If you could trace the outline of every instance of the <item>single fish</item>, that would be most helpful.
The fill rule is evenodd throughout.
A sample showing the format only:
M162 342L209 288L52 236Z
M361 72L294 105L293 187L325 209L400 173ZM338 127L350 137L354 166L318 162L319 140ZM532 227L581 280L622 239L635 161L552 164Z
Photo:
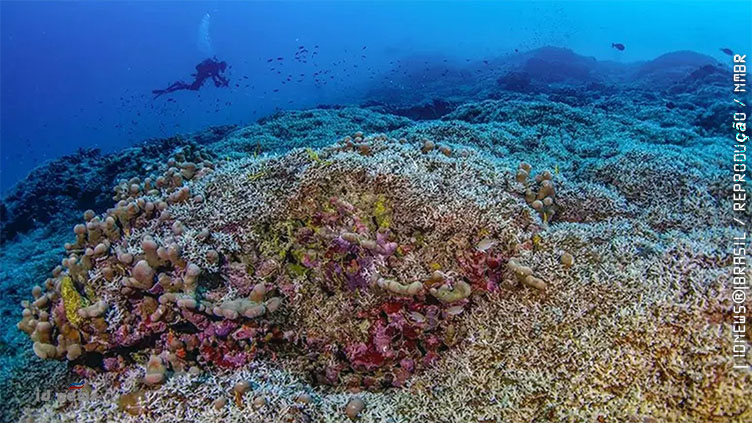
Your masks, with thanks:
M623 44L619 43L612 43L612 48L615 48L620 51L624 51L625 50L625 46Z
M721 51L727 55L729 56L733 56L733 51L731 49L727 48L721 48L720 51Z
M464 309L463 306L453 306L451 307L450 307L446 310L447 314L452 315L458 315L462 313Z
M497 241L489 238L486 238L482 240L477 244L476 249L480 252L485 252L489 250L495 245L496 245Z

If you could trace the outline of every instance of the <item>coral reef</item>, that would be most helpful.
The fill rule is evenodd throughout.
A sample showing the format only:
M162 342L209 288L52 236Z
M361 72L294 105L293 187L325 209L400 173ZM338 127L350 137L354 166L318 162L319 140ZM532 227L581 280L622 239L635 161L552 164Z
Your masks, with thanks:
M720 124L725 109L717 101L722 75L706 58L679 54L624 70L558 51L548 64L545 51L522 55L507 77L482 73L476 82L416 90L398 104L374 96L367 107L330 107L276 114L251 125L154 143L112 156L81 155L52 163L34 172L17 192L4 200L4 249L0 252L1 324L20 328L4 332L0 346L0 412L19 421L282 421L286 422L469 421L705 421L746 422L752 418L748 398L752 377L732 370L729 239L739 235L730 222L727 147ZM85 382L86 401L36 400L35 387L63 393L72 382ZM571 61L566 74L546 87L539 78L518 79L521 68L542 72L561 61ZM89 185L97 200L83 203L74 191ZM679 84L670 67L677 63L686 71ZM65 196L46 187L49 179L61 183ZM82 160L92 173L83 178L75 160ZM469 79L451 71L447 78Z

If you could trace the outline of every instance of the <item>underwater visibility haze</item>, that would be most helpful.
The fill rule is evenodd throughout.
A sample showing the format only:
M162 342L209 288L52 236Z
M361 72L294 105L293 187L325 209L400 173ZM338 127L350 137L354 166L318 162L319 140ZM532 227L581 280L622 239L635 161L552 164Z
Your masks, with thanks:
M750 226L748 54L752 51L752 5L749 1L225 2L0 2L0 421L39 422L748 422L752 421Z

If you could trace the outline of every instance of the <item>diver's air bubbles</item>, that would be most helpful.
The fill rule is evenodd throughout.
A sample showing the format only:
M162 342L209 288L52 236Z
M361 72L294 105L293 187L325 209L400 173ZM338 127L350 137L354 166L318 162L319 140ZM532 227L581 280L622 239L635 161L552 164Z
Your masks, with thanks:
M198 30L198 35L197 46L200 52L206 56L213 56L213 51L211 42L210 31L210 23L211 17L209 13L206 13L203 17L200 23Z

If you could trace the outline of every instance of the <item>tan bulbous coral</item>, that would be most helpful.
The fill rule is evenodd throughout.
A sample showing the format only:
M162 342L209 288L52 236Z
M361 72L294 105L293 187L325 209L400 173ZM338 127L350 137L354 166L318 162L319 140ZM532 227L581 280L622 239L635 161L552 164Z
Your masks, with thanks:
M34 342L33 347L34 352L38 357L43 359L52 358L58 358L57 351L54 345L40 342Z
M355 398L350 399L346 405L344 410L345 414L348 418L352 420L356 420L360 415L366 407L366 405L363 399L358 397L353 397Z
M141 260L136 263L131 272L132 276L123 283L127 286L137 288L141 290L149 290L153 285L154 281L155 271L151 267L146 260Z
M254 319L262 316L268 313L274 313L279 307L282 300L278 297L273 297L265 302L261 302L263 298L257 300L249 299L238 299L224 302L216 306L212 310L214 315L223 317L229 319L236 319L242 316L250 319Z
M573 255L567 252L563 252L560 258L561 263L564 267L569 268L573 266L574 264L574 259Z
M543 280L533 275L533 271L530 267L522 265L518 263L517 259L510 259L508 263L508 267L515 275L519 281L525 285L541 290L545 290L547 285Z
M70 361L76 360L79 357L84 353L80 344L72 344L66 348L66 359Z
M416 281L406 285L394 280L389 280L381 278L377 280L377 285L382 288L396 295L405 296L412 296L417 295L423 293L424 289L423 285L420 281Z
M532 182L529 178L532 168L528 163L522 162L519 166L515 177L517 181L525 186L525 201L540 215L544 222L550 222L557 210L555 199L555 191L553 183L553 176L551 172L547 170L537 174Z
M165 376L166 368L163 363L161 358L155 355L152 355L149 360L146 366L146 374L144 378L144 383L148 385L155 385L163 383L165 380Z
M100 300L90 306L81 308L77 311L80 317L85 318L101 317L106 311L108 306L107 303L102 300Z
M470 285L463 281L458 281L452 286L444 285L438 288L432 288L428 291L440 301L444 303L453 303L469 297L472 291L472 289Z

